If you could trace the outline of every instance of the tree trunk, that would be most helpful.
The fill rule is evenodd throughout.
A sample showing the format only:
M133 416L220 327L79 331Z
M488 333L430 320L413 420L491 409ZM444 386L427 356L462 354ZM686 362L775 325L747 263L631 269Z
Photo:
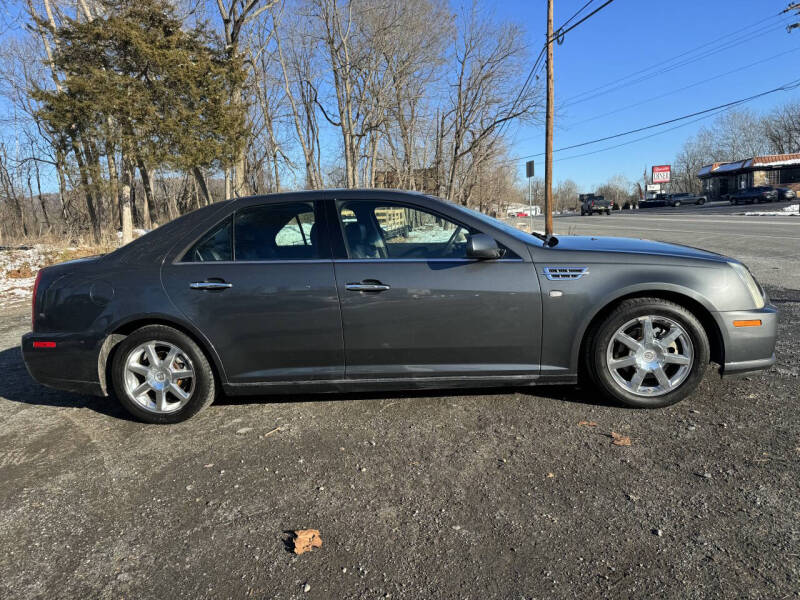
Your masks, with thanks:
M50 220L47 213L46 204L42 194L41 186L40 173L38 162L34 161L35 172L36 178L38 198L43 214L45 224L49 231L51 227Z
M59 185L59 198L62 216L64 223L65 229L67 228L69 219L66 200L65 199L66 181L64 173L64 163L65 159L63 150L59 149L56 152L56 167Z
M100 242L100 225L95 205L95 199L93 195L89 178L89 172L77 139L71 137L72 147L78 164L81 183L84 190L88 214L95 244Z
M122 245L126 244L132 241L132 219L131 198L132 178L131 169L123 167L121 187L119 197L119 210L121 218L122 238Z
M247 170L246 147L244 143L237 157L233 166L232 192L234 197L242 197L248 195L248 187L246 181ZM239 108L243 102L242 89L237 88L233 90L233 96L232 100L235 106Z
M138 158L137 163L144 190L146 207L143 213L147 215L144 227L148 230L152 228L154 219L156 221L159 219L154 200L153 194L152 181L151 183L149 172L142 159Z
M213 199L207 186L206 181L201 169L198 167L194 167L192 171L195 179L198 185L200 191L206 205L213 203ZM226 188L227 186L228 180L226 177Z
M120 210L122 203L120 196L120 192L119 173L117 169L115 150L107 141L106 153L111 195L111 209L113 228L115 232L118 227L123 228L122 215Z
M102 230L103 226L109 222L115 223L117 214L117 201L115 197L109 200L106 196L103 183L102 170L100 163L98 150L95 143L91 139L87 140L82 140L88 171L90 177L89 181L95 197L98 217L98 222ZM110 212L111 218L107 218Z

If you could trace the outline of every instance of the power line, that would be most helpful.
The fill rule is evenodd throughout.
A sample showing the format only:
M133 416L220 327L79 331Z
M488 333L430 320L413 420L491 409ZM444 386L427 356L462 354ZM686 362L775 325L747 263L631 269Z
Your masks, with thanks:
M650 66L599 86L573 95L566 99L566 106L584 102L617 90L649 79L724 51L772 31L782 28L783 24L771 25L758 29L747 36L732 40L709 51L673 64L669 64L683 57L693 54L698 50L743 31L757 27L763 23L777 18L782 19L781 15L774 15L754 24L721 37L711 42L700 45L695 48L654 64Z
M593 16L601 10L613 2L615 0L607 0L604 3L587 15L571 26L566 29L560 29L555 32L549 42L557 40L563 39L564 35L570 31L574 29Z
M800 87L800 79L789 82L783 85L764 92L699 111L653 124L618 133L600 138L564 147L554 150L556 152L577 148L629 135L687 119L697 116L729 108L736 105L748 102L767 95L781 91L786 91ZM538 153L529 155L516 157L502 162L509 162L542 156L545 153Z
M742 71L784 55L800 51L800 47L796 47L748 64L685 86L678 88L669 91L629 105L579 121L571 123L571 126L575 126L618 113L653 101L697 86L706 84L717 79Z
M513 112L519 101L527 90L530 83L536 76L541 65L541 61L549 44L557 37L563 40L563 35L584 22L614 0L609 0L576 23L564 31L560 31L575 18L587 7L595 0L588 0L584 5L565 22L559 29L560 35L555 35L546 41L529 72L523 85L512 104L509 112ZM508 121L504 121L498 130L498 135L501 134Z
M585 4L560 26L556 31L558 31L566 26L582 12L595 0L588 0Z
M579 154L561 158L554 161L557 162L589 156L636 143L689 125L725 113L725 108L717 111L713 112L663 130L653 133L631 140L603 148Z

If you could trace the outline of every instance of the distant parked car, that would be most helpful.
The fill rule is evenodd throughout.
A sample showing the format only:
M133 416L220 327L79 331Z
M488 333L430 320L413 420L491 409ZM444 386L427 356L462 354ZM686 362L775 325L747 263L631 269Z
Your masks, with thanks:
M691 204L702 205L706 203L707 199L706 195L695 195L687 193L675 193L668 196L667 195L666 204L674 207Z
M778 192L778 200L793 200L797 198L797 193L793 190L789 188L775 188L775 191Z
M746 188L729 195L730 203L737 205L741 203L749 203L772 202L777 201L778 197L778 192L772 188L767 186L755 186L757 187Z
M602 196L593 196L582 201L580 212L581 216L588 215L592 215L596 213L603 213L609 216L614 207L613 201L607 200Z

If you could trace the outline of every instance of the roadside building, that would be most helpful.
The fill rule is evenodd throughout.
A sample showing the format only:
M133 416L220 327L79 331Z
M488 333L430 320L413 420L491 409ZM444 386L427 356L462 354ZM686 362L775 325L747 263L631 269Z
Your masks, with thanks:
M759 156L738 161L714 163L701 168L697 175L703 186L703 193L710 199L725 199L727 195L744 188L759 186L769 186L791 188L800 193L800 153Z

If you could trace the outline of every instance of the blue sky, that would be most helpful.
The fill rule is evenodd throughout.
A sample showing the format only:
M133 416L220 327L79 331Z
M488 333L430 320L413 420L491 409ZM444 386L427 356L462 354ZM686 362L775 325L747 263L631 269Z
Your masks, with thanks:
M776 17L787 5L789 0L671 0L667 1L617 0L565 36L564 44L555 46L555 92L557 116L553 143L556 149L681 116L774 88L800 77L800 29L787 34L784 23L790 16ZM585 192L617 173L636 180L647 166L669 163L687 138L704 125L714 121L711 117L617 149L572 159L565 158L604 148L658 131L651 131L579 149L555 153L554 180L574 179ZM498 17L513 20L524 19L535 55L543 43L546 24L546 0L508 0L495 4ZM698 60L651 78L590 99L578 95L661 63L664 68L706 54ZM512 157L544 152L544 127L517 127L513 132ZM800 98L800 90L771 94L743 106L762 112L790 99ZM586 0L555 0L554 10L556 27L579 9ZM536 157L536 174L544 176L544 157ZM703 48L669 63L669 59L706 44ZM524 161L520 159L519 176L524 177ZM760 61L753 67L722 75ZM590 8L601 5L603 0L595 0ZM674 93L669 92L692 85L689 89Z

